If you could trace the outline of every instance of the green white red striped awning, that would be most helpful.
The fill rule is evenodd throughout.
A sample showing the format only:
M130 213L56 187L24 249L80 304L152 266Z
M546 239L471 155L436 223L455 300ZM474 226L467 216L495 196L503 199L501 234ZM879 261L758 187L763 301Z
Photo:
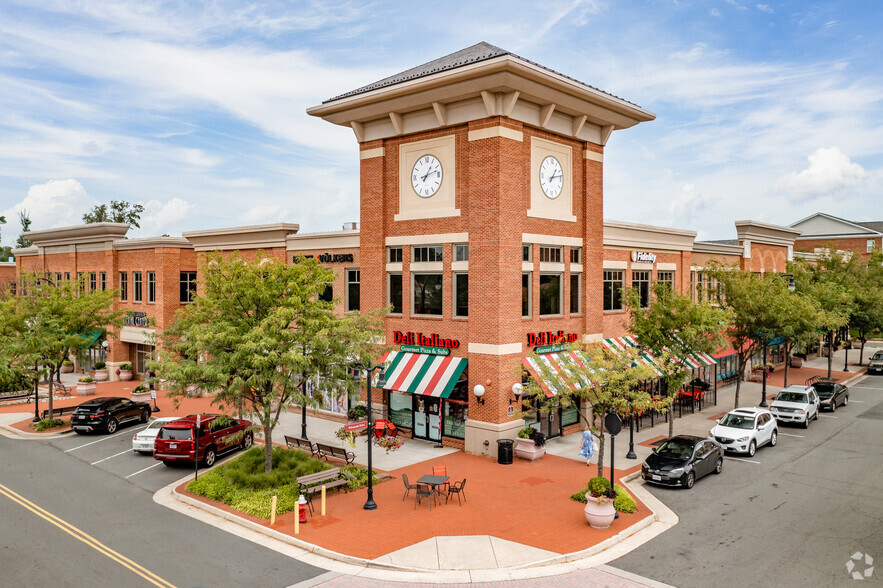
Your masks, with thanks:
M640 348L634 336L629 335L624 337L608 338L603 340L602 344L613 353L618 355L624 352L626 348ZM635 360L641 364L650 366L654 371L657 376L663 376L657 359L653 355L646 351L641 351Z
M531 375L540 385L547 397L552 397L556 395L566 387L578 387L572 380L574 367L581 367L590 363L588 358L581 350L575 350L524 357L522 363ZM583 385L592 386L589 381L584 380Z
M389 364L385 373L386 383L384 389L443 398L448 398L468 362L467 358L395 351L391 351L380 362Z

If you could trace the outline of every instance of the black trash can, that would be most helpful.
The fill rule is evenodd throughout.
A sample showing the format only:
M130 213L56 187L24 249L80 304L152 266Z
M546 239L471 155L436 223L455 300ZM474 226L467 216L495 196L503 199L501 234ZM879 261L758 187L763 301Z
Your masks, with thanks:
M514 444L514 440L510 439L497 439L498 449L498 464L509 465L513 464Z

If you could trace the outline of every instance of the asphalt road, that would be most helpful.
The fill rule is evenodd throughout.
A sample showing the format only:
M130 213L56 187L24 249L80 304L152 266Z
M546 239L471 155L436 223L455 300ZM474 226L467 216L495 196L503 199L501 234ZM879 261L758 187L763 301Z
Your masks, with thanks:
M0 586L232 586L289 586L326 572L162 507L152 500L155 491L193 471L183 467L168 468L149 456L135 455L131 450L131 437L143 424L123 429L115 435L68 435L58 439L41 441L22 441L0 437Z
M814 586L846 586L883 585L883 376L870 376L850 387L850 405L822 415L805 430L796 426L781 425L778 446L760 448L752 459L726 459L722 475L702 477L692 490L646 487L681 517L678 525L609 565L679 587ZM846 565L854 553L869 554L877 567L871 577L859 582L851 578ZM865 571L864 558L852 570Z

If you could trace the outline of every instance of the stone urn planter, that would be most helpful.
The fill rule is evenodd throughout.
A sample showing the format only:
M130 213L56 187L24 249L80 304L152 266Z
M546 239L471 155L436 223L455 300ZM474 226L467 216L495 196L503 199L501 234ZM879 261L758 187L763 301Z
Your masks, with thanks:
M88 381L78 381L76 388L76 393L81 396L94 395L97 387L90 377Z
M862 345L861 340L856 339L852 341L852 349L861 349Z
M150 402L151 398L150 390L143 386L144 385L139 385L131 391L130 395L132 402Z
M592 528L601 529L606 529L610 527L616 515L613 499L604 499L603 503L599 505L599 499L590 495L592 494L587 492L586 496L587 502L584 511L587 521Z
M97 382L104 382L108 380L108 371L105 369L96 369L93 375L93 379Z
M545 453L546 449L545 445L539 446L536 445L534 440L530 438L519 438L516 440L515 453L520 459L531 461L539 460Z
M132 366L128 364L123 364L119 369L118 376L121 381L130 381L133 376Z
M791 368L799 368L803 367L804 359L800 357L791 357L790 364Z
M61 373L73 373L74 369L74 367L72 363L71 362L67 362L62 364L60 370Z

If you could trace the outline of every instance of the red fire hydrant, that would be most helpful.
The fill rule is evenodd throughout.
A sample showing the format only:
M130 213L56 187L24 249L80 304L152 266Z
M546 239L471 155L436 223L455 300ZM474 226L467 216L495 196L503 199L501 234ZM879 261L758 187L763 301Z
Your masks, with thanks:
M299 523L307 523L307 503L305 498L302 494L298 500L299 516Z

